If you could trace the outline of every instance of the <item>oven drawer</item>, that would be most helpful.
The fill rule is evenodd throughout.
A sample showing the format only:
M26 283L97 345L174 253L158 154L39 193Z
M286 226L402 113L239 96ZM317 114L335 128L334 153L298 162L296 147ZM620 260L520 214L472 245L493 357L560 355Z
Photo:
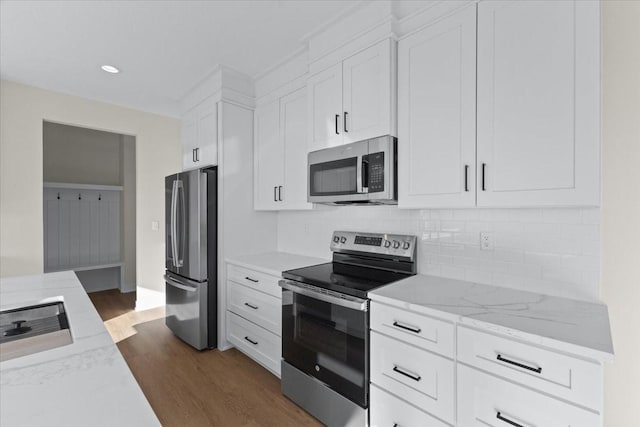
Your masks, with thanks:
M504 427L518 426L527 427L590 427L601 426L601 420L599 415L553 398L463 365L458 365L458 427L475 427L479 426Z
M244 285L249 287L272 295L277 297L281 297L281 290L278 285L280 278L260 272L231 264L227 264L227 279Z
M280 337L256 325L227 310L227 339L241 351L262 365L269 369L279 377L280 373L281 347L281 341Z
M372 331L371 336L371 382L431 414L449 423L454 423L454 399L455 395L454 378L454 362L443 357L426 351L400 341Z
M603 374L601 365L574 358L555 352L494 335L458 326L458 360L488 372L541 391L599 411L602 407L602 382Z
M435 418L400 399L386 392L372 384L370 388L370 427L390 427L394 426L401 427L449 427L449 425Z
M454 347L454 325L448 322L408 311L372 301L370 310L371 322L371 329L385 334L427 350L441 354L448 357L453 357Z
M279 336L281 335L281 299L249 288L231 281L227 281L227 309L244 318L261 326Z

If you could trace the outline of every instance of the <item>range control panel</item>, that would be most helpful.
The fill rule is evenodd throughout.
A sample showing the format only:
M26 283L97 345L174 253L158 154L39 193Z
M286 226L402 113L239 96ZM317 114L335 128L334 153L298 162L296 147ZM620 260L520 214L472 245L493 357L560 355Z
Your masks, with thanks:
M417 236L380 233L371 233L344 231L334 231L330 246L331 250L335 252L358 252L403 257L415 261Z

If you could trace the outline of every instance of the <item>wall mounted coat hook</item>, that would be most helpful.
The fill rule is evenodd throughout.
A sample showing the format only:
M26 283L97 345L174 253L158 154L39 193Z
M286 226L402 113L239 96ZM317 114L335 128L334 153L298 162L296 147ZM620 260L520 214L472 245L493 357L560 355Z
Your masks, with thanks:
M60 194L58 191L57 195L57 199L60 200Z
M98 200L101 201L101 194L99 194L99 196Z
M78 200L81 200L81 195L79 192L78 196Z

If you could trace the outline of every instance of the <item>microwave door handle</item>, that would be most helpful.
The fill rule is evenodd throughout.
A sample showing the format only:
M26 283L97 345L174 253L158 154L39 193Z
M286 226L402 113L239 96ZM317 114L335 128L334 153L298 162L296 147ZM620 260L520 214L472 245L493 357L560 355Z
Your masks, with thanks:
M367 165L364 159L364 156L358 156L356 168L356 193L363 194L368 192L367 184L364 179L366 172Z

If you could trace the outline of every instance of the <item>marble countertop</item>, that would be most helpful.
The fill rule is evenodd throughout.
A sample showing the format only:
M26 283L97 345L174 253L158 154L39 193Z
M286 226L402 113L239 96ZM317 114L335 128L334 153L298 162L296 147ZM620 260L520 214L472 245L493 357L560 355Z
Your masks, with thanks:
M514 337L531 343L553 348L601 361L609 361L613 359L613 348L607 308L606 305L535 293L432 276L417 275L378 289L368 294L372 300L466 325Z
M293 254L284 252L269 252L257 254L230 257L225 260L230 263L262 272L268 274L280 277L283 271L329 262L331 260Z
M75 274L70 271L38 275L0 279L0 310L35 304L49 298L62 297L65 306L73 340L72 344L26 356L0 362L0 426L18 426L37 425L60 426L90 425L95 426L160 426L158 420L123 358Z

